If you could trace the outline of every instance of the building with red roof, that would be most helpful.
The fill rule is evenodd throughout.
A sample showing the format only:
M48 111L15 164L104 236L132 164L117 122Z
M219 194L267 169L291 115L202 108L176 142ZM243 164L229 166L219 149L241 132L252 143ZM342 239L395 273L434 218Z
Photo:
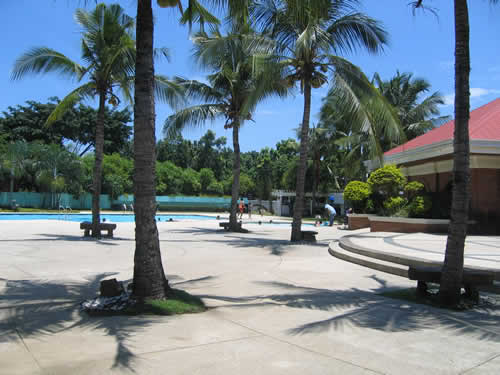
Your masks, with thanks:
M479 223L478 228L483 233L491 233L500 234L500 98L493 101L470 112L469 128L470 142L471 194L471 203L470 218ZM432 201L440 203L442 216L448 215L451 198L453 160L453 145L454 119L443 125L388 151L384 155L384 164L397 164L409 180L419 180L426 186L426 190L438 197Z

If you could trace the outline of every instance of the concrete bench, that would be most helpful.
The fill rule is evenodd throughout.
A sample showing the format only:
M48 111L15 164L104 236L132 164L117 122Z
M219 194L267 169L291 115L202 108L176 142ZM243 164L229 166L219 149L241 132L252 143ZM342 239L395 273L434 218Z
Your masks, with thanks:
M116 229L117 225L113 223L99 223L98 230L99 228L99 234L101 234L101 231L106 230L107 232L106 238L107 237L112 238L113 236L113 230ZM81 222L80 225L80 229L84 229L84 236L90 236L90 232L92 229L92 223L90 222Z
M485 286L492 285L494 280L494 275L489 272L474 270L470 270L464 269L463 274L462 282L467 296L477 301L479 298L478 286ZM417 293L421 295L427 294L427 282L436 283L440 283L441 279L442 271L441 267L419 267L411 266L408 270L408 279L417 281Z
M319 233L316 231L301 231L302 236L302 240L305 241L316 242L316 235Z

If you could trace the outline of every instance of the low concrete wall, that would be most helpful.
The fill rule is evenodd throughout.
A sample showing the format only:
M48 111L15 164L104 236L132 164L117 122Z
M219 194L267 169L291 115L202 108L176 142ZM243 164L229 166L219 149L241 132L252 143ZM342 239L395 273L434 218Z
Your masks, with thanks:
M364 214L349 214L348 217L348 226L349 230L353 230L365 228L369 228L370 224L369 217L373 217L376 215Z
M420 232L427 233L446 233L448 230L449 220L437 219L426 219L408 218L390 217L373 216L369 218L370 232L389 232L412 233Z

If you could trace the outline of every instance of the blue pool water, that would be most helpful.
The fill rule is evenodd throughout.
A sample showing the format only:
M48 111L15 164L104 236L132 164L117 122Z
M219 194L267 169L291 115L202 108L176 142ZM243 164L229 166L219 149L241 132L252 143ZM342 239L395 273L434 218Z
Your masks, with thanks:
M59 220L79 222L88 221L92 221L92 214L16 214L0 214L0 220ZM216 218L211 216L195 215L176 215L160 214L155 216L157 221L181 220L216 220ZM101 221L112 222L116 223L119 222L134 222L134 215L114 214L101 214Z

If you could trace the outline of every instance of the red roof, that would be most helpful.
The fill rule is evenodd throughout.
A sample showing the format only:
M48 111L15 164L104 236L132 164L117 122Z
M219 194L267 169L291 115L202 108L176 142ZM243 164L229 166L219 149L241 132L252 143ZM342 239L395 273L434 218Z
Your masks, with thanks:
M491 140L500 141L500 98L497 99L470 112L469 129L470 140ZM428 132L388 151L383 154L387 156L414 149L431 144L453 139L454 126L455 122L452 120Z

